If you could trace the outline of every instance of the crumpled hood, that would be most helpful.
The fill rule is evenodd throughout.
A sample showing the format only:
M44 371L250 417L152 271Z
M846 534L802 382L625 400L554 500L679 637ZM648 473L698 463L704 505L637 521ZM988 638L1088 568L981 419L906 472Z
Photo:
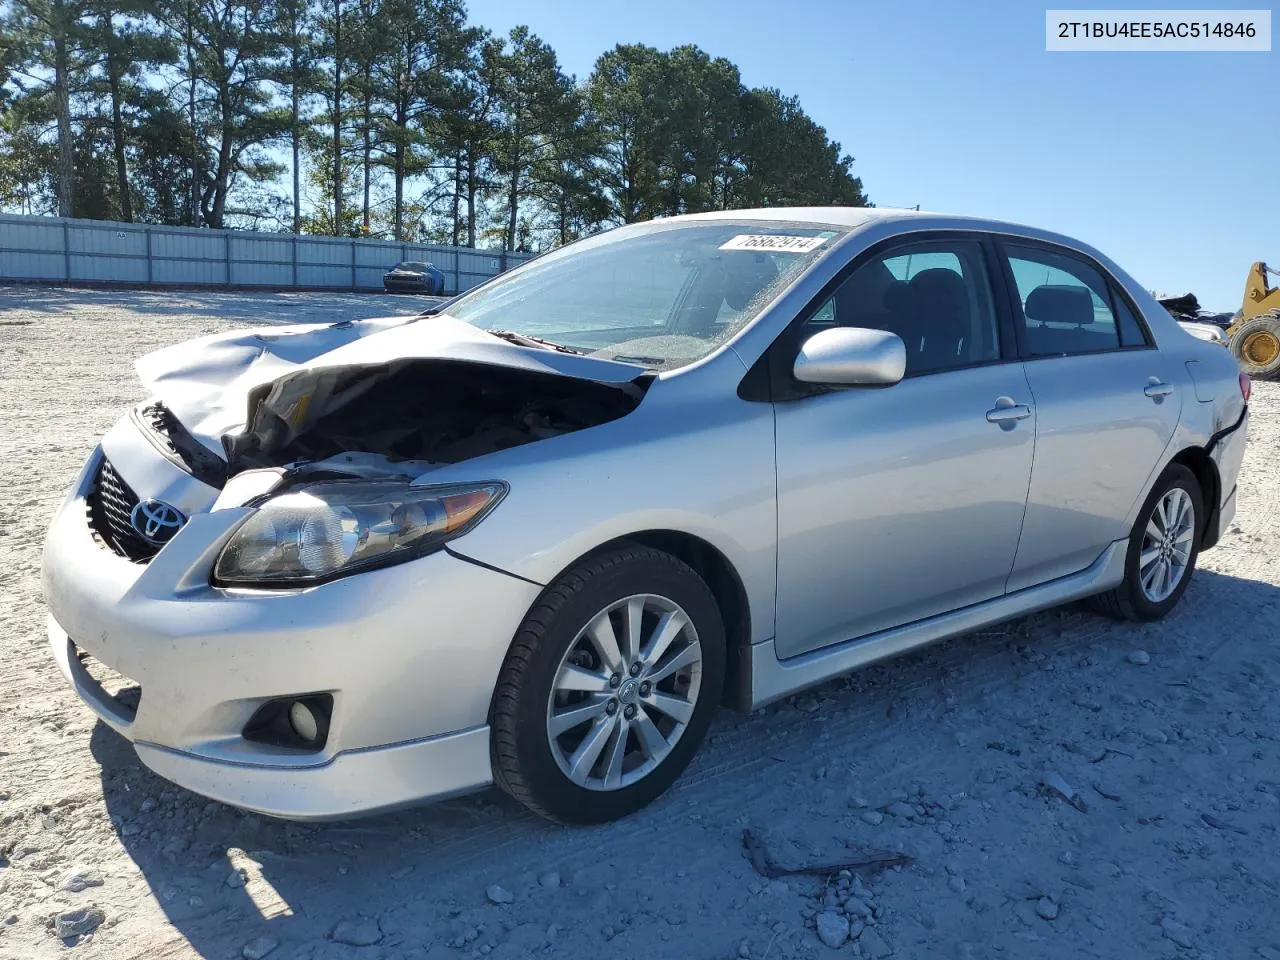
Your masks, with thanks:
M437 359L489 364L619 385L629 383L646 372L642 366L509 343L445 314L422 317L400 316L326 324L291 325L212 335L155 351L140 358L134 366L149 393L164 404L200 443L225 458L224 437L244 432L264 405L296 429L324 414L329 390L342 379L341 372L355 367L374 368L404 360Z

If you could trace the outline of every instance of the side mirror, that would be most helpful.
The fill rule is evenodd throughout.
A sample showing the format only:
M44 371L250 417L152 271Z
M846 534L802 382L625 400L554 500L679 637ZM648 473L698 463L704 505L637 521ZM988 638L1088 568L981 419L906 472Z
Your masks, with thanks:
M903 340L893 332L871 329L838 327L817 332L804 342L794 362L793 373L796 379L808 383L835 386L889 386L897 383L905 376L906 350Z

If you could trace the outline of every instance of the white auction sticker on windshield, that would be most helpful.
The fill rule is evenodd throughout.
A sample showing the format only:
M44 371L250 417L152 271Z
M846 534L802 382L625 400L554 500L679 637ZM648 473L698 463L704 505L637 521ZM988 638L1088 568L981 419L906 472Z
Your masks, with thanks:
M750 250L789 253L808 253L824 244L827 238L793 235L737 235L720 246L719 250Z

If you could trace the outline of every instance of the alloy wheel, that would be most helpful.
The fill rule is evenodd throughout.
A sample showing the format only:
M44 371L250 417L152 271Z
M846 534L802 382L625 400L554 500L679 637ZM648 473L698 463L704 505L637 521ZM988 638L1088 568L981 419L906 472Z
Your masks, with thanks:
M1182 487L1173 486L1161 497L1146 525L1139 562L1141 588L1147 600L1156 604L1161 603L1171 595L1185 576L1190 563L1196 525L1195 509L1191 496Z
M603 791L618 790L638 782L663 762L683 734L693 716L701 686L703 650L691 619L675 601L651 593L621 598L593 616L570 645L557 670L547 705L546 731L553 756L562 773L581 788Z

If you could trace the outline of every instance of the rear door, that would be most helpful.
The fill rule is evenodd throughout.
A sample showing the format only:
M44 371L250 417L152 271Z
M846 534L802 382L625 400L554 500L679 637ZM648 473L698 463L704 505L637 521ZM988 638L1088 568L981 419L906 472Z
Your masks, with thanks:
M1037 412L1035 456L1023 529L1008 588L1011 592L1087 568L1111 542L1127 537L1126 519L1163 458L1179 420L1183 399L1180 381L1139 320L1135 310L1099 265L1073 250L1037 242L1006 240L1001 245L1025 372Z

